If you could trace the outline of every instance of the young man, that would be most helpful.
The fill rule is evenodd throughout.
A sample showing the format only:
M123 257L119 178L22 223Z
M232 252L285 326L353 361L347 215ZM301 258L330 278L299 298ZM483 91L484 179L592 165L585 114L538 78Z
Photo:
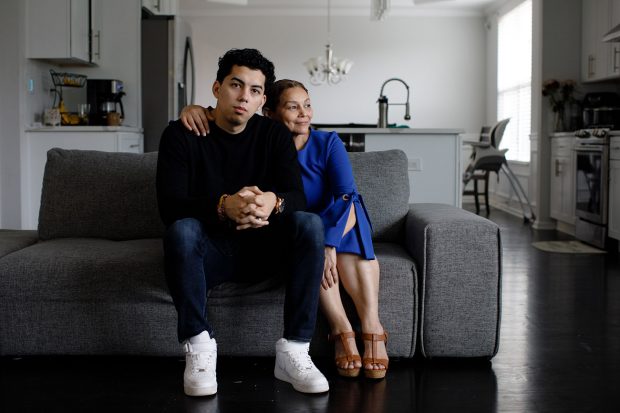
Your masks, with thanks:
M220 58L217 78L212 88L217 104L214 111L215 121L209 124L211 132L207 138L196 136L178 121L170 123L161 137L157 173L157 191L160 214L166 226L164 245L166 278L178 315L178 337L186 353L186 366L184 374L184 392L191 396L211 395L217 392L216 369L217 349L213 331L206 318L207 290L223 282L260 281L272 275L274 268L280 269L286 285L283 338L276 342L275 377L290 383L300 392L315 393L329 391L328 382L308 356L309 343L314 331L324 257L322 224L318 216L303 211L306 204L296 152L290 133L284 126L255 114L265 101L265 89L275 80L273 64L254 49L232 49Z

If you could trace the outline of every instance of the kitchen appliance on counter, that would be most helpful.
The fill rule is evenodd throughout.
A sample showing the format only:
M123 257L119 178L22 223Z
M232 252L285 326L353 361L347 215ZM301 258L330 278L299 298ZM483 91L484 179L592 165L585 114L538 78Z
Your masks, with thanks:
M87 102L90 106L89 125L102 125L117 126L121 124L124 118L124 111L122 101L122 97L125 95L123 82L115 79L87 79Z
M574 149L576 162L575 195L575 214L577 218L575 225L575 235L577 239L601 248L605 248L607 236L608 211L609 173L609 149L610 135L618 133L607 128L582 129L575 133L576 141Z
M605 128L603 129L614 130L620 129L620 95L612 92L598 92L596 93L590 93L586 94L582 102L583 112L583 129Z

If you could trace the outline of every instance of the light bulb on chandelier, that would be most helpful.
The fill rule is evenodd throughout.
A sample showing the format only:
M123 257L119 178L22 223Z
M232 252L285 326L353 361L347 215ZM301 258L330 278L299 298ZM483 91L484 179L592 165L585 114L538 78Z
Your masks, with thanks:
M310 82L314 85L320 85L324 83L331 84L336 84L345 79L353 64L352 60L338 58L334 56L329 40L330 36L330 0L328 0L327 19L327 32L328 43L326 46L325 56L311 58L304 63L310 75Z

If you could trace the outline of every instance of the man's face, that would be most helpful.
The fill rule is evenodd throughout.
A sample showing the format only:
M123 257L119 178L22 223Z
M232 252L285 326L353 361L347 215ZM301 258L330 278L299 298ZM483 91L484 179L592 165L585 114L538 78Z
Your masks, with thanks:
M222 82L216 81L213 86L213 93L217 100L216 111L216 122L220 127L229 132L236 133L242 131L248 121L259 109L265 102L265 77L261 70L254 70L244 66L233 65L231 73L226 76Z

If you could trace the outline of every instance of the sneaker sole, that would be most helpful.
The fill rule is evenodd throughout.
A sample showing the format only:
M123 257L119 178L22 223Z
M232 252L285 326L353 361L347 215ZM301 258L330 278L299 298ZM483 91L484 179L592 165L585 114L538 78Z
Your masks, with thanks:
M274 369L274 376L278 379L285 382L292 384L293 388L298 391L304 393L323 393L329 391L329 385L328 383L312 385L305 385L296 383L294 379L289 376L286 372L277 365L276 365Z
M184 393L188 396L208 396L213 395L217 393L217 385L214 386L198 387L196 387L184 386Z

